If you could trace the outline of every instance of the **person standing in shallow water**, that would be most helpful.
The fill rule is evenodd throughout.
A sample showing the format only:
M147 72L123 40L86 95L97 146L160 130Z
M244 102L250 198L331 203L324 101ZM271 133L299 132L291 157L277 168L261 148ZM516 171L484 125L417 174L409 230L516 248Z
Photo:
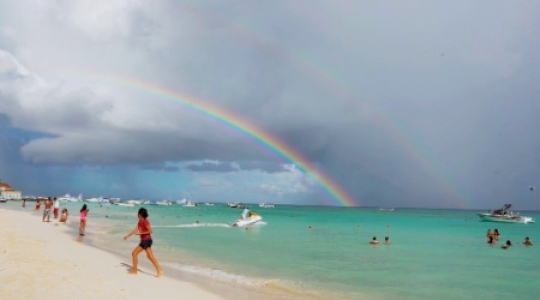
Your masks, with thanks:
M42 221L43 221L44 223L46 218L46 222L50 222L50 217L53 204L50 197L46 200L45 204L45 208L44 208Z
M498 240L500 235L498 229L494 229L494 231L492 235L495 240Z
M54 196L53 207L53 211L54 219L57 219L58 217L59 210L60 204L57 198L55 197Z
M151 237L152 229L148 220L148 211L144 208L140 208L137 215L139 220L137 225L129 234L124 237L124 240L127 240L130 236L135 235L140 235L140 243L132 252L133 265L131 271L130 269L129 274L137 274L138 268L138 256L141 251L146 251L147 256L154 266L157 272L156 277L160 277L163 273L163 272L159 264L152 251L151 247L153 242Z
M79 232L79 236L83 236L85 235L85 231L87 215L89 211L86 204L84 204L81 209L80 212L80 223Z

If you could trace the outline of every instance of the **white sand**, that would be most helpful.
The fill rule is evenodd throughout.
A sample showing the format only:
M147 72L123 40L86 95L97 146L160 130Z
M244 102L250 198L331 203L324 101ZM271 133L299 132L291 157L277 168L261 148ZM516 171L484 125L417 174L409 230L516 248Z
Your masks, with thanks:
M90 299L94 300L117 299L142 299L146 300L157 299L225 299L204 289L193 283L181 281L165 276L157 279L154 275L156 271L141 264L138 268L145 272L137 275L127 275L127 270L131 265L130 252L122 258L77 241L77 232L51 218L51 223L43 223L39 215L29 212L30 206L26 211L19 211L0 209L0 299ZM144 252L138 256L140 261L148 260ZM135 246L137 242L136 236L127 241Z

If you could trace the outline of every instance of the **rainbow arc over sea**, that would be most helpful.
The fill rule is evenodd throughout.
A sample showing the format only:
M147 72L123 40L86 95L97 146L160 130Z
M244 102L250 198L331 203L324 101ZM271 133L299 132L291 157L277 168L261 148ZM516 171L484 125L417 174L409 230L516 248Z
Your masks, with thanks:
M108 82L126 88L139 91L155 97L175 104L194 112L203 117L209 118L240 133L284 160L285 161L294 165L309 178L315 182L320 189L331 202L332 205L349 206L359 206L360 204L337 182L313 163L301 153L275 136L245 119L232 112L188 94L147 81L136 78L123 76L119 74L97 74L96 72L82 71L71 72L67 70L63 70L60 72L46 72L66 75L71 78L77 77L89 80L96 80L99 82Z

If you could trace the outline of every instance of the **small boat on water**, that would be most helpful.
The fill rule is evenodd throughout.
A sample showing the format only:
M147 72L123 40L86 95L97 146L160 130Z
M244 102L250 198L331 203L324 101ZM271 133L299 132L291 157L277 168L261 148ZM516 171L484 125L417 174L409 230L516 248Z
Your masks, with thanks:
M7 200L9 199L4 198L0 198L0 203L7 203Z
M250 216L243 219L242 218L237 220L236 222L231 225L234 227L241 227L251 225L256 223L262 220L262 217L259 215L255 213L251 213L251 215Z
M478 213L478 215L482 221L500 222L513 223L535 223L534 219L532 217L522 216L518 214L520 213L515 213L510 210L512 204L506 204L500 209L494 210L490 212L486 213Z
M204 204L207 206L213 206L216 204L207 202Z
M156 203L157 205L166 206L172 205L172 202L168 200L165 200L161 201L157 201Z
M187 201L183 206L184 207L196 207L199 205L195 202L191 201Z
M116 205L122 207L132 207L136 206L132 203L123 203L119 202L117 203L113 203Z
M261 203L260 202L259 207L264 208L274 208L277 206L274 204L265 203Z
M78 197L73 197L68 193L61 197L57 197L58 201L63 202L83 202L83 199L82 194L79 194Z

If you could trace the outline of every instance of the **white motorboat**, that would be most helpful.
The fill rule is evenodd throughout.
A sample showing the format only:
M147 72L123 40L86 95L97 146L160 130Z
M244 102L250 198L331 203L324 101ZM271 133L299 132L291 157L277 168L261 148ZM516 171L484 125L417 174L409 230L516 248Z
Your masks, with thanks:
M121 200L121 198L115 197L111 198L108 198L110 203L113 204L119 203Z
M83 201L82 194L78 194L80 195L77 197L73 197L69 194L65 194L64 196L60 197L57 198L58 201L63 202L81 202Z
M172 202L168 200L165 200L161 201L157 201L156 204L159 205L165 206L172 205Z
M204 204L207 206L214 206L215 204L207 202Z
M275 208L276 206L275 204L261 203L260 202L259 207L264 208Z
M191 201L187 201L186 204L183 205L183 207L196 207L199 205L195 202Z
M119 203L113 203L116 205L122 207L132 207L136 206L132 203L123 203L117 202Z
M143 202L143 200L134 199L126 201L126 203L132 204L135 205L141 205Z
M100 204L101 205L109 205L111 204L111 200L109 198L105 198L101 196L99 197L89 198L84 200L85 202L96 203Z
M0 203L7 203L7 200L9 199L4 198L0 198Z
M262 217L259 215L255 213L251 213L251 215L250 216L243 219L242 218L237 220L236 222L231 225L234 227L242 227L251 225L256 223L262 220Z
M478 215L482 221L500 222L513 223L535 223L534 219L532 217L522 216L518 214L520 213L515 213L510 210L511 204L506 204L500 209L494 210L490 212L486 213L478 213Z

